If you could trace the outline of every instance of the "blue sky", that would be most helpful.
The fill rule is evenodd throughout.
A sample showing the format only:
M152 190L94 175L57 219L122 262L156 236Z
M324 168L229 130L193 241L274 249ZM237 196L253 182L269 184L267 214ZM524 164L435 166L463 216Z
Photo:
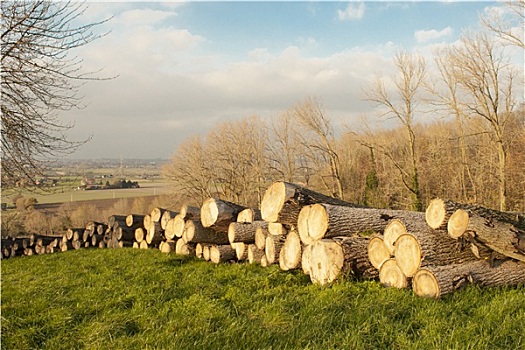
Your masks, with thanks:
M393 73L392 58L397 49L416 51L432 60L432 48L454 42L465 28L475 26L481 14L488 9L497 6L497 2L385 2L381 1L367 2L278 2L102 2L91 2L83 20L90 21L114 16L101 30L111 30L110 34L78 50L86 70L103 69L101 76L118 76L115 80L89 83L81 90L88 105L85 109L64 113L63 118L74 120L76 126L71 132L72 138L84 138L92 135L93 139L71 157L76 158L145 158L170 158L179 143L191 134L204 135L219 122L254 115L269 118L277 116L308 96L318 97L336 125L355 123L363 114L373 113L373 108L362 99L362 91L375 75Z

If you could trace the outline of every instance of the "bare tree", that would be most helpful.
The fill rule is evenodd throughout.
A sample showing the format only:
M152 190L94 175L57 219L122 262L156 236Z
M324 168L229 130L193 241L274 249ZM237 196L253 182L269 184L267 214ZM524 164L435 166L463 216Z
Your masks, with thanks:
M309 152L311 160L315 163L320 161L329 165L330 175L330 183L321 173L321 180L325 185L326 188L330 190L335 197L344 199L344 192L340 161L336 146L336 139L331 121L326 115L319 101L315 98L307 98L304 102L297 105L293 108L293 115L298 122L303 127L304 131L301 135L302 143Z
M525 49L524 34L525 8L525 0L514 0L512 1L506 1L504 6L500 8L494 9L481 17L482 24L500 38L509 44L518 46Z
M494 37L483 31L463 33L459 44L450 48L448 54L449 63L462 94L461 107L469 118L478 125L481 131L487 134L490 138L493 148L497 155L497 179L499 183L499 194L500 210L506 210L507 185L506 172L508 149L508 141L505 136L505 130L509 119L516 105L516 83L517 71L510 63L504 48L497 41Z
M96 72L82 72L82 59L70 55L71 50L85 45L101 37L92 30L106 21L84 24L79 24L86 5L82 3L71 2L35 1L1 1L1 78L2 96L1 111L2 133L2 175L4 185L11 183L18 178L24 178L34 183L35 178L41 171L42 159L72 152L84 142L76 142L68 140L66 133L73 125L61 122L58 112L68 110L81 106L81 97L78 93L80 86L88 80L100 80L94 77Z
M402 181L406 188L412 195L412 206L414 210L420 211L423 207L419 182L418 171L418 157L416 145L416 135L414 130L415 122L415 118L420 101L419 96L426 78L426 65L424 59L417 55L401 51L396 54L394 58L394 63L400 76L394 78L393 89L388 89L385 77L379 77L374 81L372 86L365 92L365 98L379 106L384 108L383 117L392 117L398 121L403 125L408 141L408 166L404 165L402 160L396 158L393 154L383 147L381 151L387 155L397 168L401 176Z

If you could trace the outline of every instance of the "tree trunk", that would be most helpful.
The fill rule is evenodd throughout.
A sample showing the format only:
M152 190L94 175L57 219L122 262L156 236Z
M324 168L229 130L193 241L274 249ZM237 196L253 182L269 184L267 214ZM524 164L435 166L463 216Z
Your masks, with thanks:
M187 220L185 225L184 232L182 236L182 240L186 243L204 243L222 245L229 244L228 235L226 232L219 232L212 229L204 227L200 221L192 220Z
M286 237L286 239L280 251L279 259L279 263L280 269L285 271L300 268L302 248L300 238L296 230L291 230Z
M201 222L204 227L212 227L214 230L227 232L230 223L236 221L239 212L247 208L234 203L225 201L215 198L208 198L203 203L201 209Z
M431 200L425 212L425 218L426 222L431 228L436 229L446 229L450 216L457 210L459 205L453 201L440 199L441 198L436 198Z
M404 220L424 220L423 213L417 212L394 210L361 208L338 206L323 203L304 207L300 213L297 226L301 239L304 244L309 244L317 240L341 236L354 236L360 233L366 232L368 233L373 232L382 233L388 222L394 218L400 218Z
M265 250L257 248L257 246L253 244L249 244L247 248L247 258L249 263L251 264L256 263L260 263L261 258L266 255L265 254Z
M343 259L342 274L346 275L350 274L356 278L371 279L377 279L379 272L371 263L368 254L368 247L372 238L359 236L357 237L335 237L334 240L341 246L343 254Z
M304 206L317 203L327 203L335 205L356 207L357 205L350 203L319 193L298 185L286 182L275 182L267 189L261 202L261 215L263 220L270 222L279 222L288 225L296 225L300 210Z
M210 247L210 261L216 264L229 261L237 259L236 258L236 251L229 245L214 245Z
M471 261L464 264L458 264L446 266L429 266L419 270L415 275L412 282L415 294L419 296L426 297L438 298L451 293L462 288L470 283L474 283L482 287L514 286L525 283L525 263L509 259L505 261L495 261L493 267L489 261L483 260Z
M230 243L242 242L250 244L255 243L255 237L256 231L258 227L264 228L268 228L268 223L264 221L255 221L251 223L234 222L230 223L228 230L228 238Z

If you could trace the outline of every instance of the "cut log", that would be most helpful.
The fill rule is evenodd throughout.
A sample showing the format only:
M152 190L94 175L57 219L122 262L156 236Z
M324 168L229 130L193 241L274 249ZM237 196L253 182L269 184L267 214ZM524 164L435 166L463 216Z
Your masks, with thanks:
M139 243L136 241L134 241L133 244L132 248L137 249L141 248L140 247Z
M300 237L304 244L309 244L316 240L341 236L354 236L363 232L372 233L370 232L382 233L388 222L394 218L406 220L424 220L424 213L398 210L374 209L332 205L323 203L319 203L303 207L299 215L297 225Z
M261 202L261 215L263 220L270 222L279 222L288 225L297 225L297 221L300 210L304 206L316 203L326 203L344 206L358 206L311 190L299 185L286 182L275 182L267 189Z
M143 240L139 242L139 248L142 249L148 249L149 247L147 242L145 241L147 240Z
M147 228L147 233L145 239L148 245L157 245L166 238L164 236L159 222L154 222L153 220L150 224L149 228Z
M236 251L229 245L214 245L210 247L210 261L216 264L223 263L221 262L226 262L237 259L236 258Z
M313 243L308 245L303 245L302 253L301 258L301 267L303 271L306 275L310 275L311 261L311 254L313 246Z
M268 222L260 220L248 223L238 222L234 222L230 223L228 230L228 238L230 243L242 242L249 244L255 243L255 237L257 228L261 227L265 229L268 228Z
M260 249L254 244L249 244L247 248L247 259L250 264L259 263L260 263L261 258L265 255L265 253L264 249Z
M237 222L244 223L251 223L255 221L262 221L261 212L257 209L247 208L241 211L240 211L238 215L237 216Z
M246 248L247 247L245 243L241 242L237 242L235 243L231 243L232 248L235 250L236 254L236 258L238 261L242 261L247 259L247 254L248 252Z
M268 223L268 232L270 235L277 236L281 237L286 235L288 231L284 225L280 223L275 222L273 223Z
M143 227L144 219L144 215L132 214L130 214L126 216L126 226L135 229L141 227Z
M104 241L104 235L103 235L96 234L91 237L91 244L93 247L97 247L99 244L99 243Z
M332 239L325 239L317 241L310 245L309 260L307 265L309 269L308 273L312 282L316 284L324 285L335 281L340 274L344 261L343 253L340 245Z
M286 271L298 268L300 268L302 248L300 238L296 230L290 230L280 251L279 259L279 263L280 269Z
M179 214L177 215L176 215L167 222L166 226L165 235L167 239L170 239L181 238L183 234L185 225L185 219Z
M390 259L383 263L379 271L379 278L380 282L383 286L396 288L403 289L408 287L408 280L407 278L399 267L395 259Z
M192 220L187 220L185 226L184 231L182 236L182 240L186 243L204 243L215 244L220 245L229 244L228 236L228 232L219 232L212 229L204 227L200 221Z
M191 206L187 204L183 204L179 210L179 214L183 220L200 220L200 209L199 207Z
M384 243L383 239L378 236L371 238L367 247L368 255L369 260L373 267L379 270L383 263L390 259L392 256L389 250Z
M121 226L126 226L126 216L124 215L112 215L108 217L108 226L110 227L114 227L115 223L118 223L120 227Z
M147 229L151 226L152 221L151 216L150 214L145 214L143 218L143 226L146 230Z
M155 222L160 222L162 216L165 211L168 211L168 209L158 208L160 207L156 207L152 209L149 215L150 215L152 221Z
M195 255L195 245L191 243L185 243L183 239L179 239L176 241L175 248L175 253L179 255Z
M359 236L355 237L338 237L332 238L341 246L343 254L343 265L341 271L342 274L346 276L350 275L358 279L374 279L378 278L379 273L378 269L373 266L368 255L368 248L372 238L368 237Z
M264 251L266 241L266 237L270 234L269 233L267 228L259 227L256 229L255 238L255 244L258 249Z
M475 213L470 214L460 208L453 214L449 220L449 233L451 237L455 238L463 236L469 240L486 246L496 252L511 258L525 262L525 231L518 226L513 225L507 221L501 221L494 217L484 217L480 216Z
M164 210L166 211L163 211L160 219L161 227L164 230L166 230L166 226L169 220L173 218L174 216L178 215L178 213L173 211L168 210Z
M145 234L144 229L139 227L140 228L135 229L134 234L135 241L138 241L136 242L141 243L145 238Z
M209 261L210 259L210 246L208 245L204 245L203 248L202 254L203 258L205 261Z
M265 249L266 259L269 266L279 261L279 256L281 249L284 244L286 237L282 236L268 235L266 238Z
M201 217L201 222L204 227L213 227L214 230L227 232L230 223L236 221L238 213L247 208L237 204L215 198L208 198L203 202L200 213Z
M203 249L204 247L202 243L197 243L196 245L195 254L197 258L202 259Z
M119 227L114 230L114 234L117 240L121 241L132 242L135 238L135 230L131 228L127 227Z
M503 261L496 261L492 267L489 261L483 260L471 261L464 264L457 264L446 266L428 266L418 271L415 275L412 282L413 288L416 295L424 297L439 298L462 288L471 283L475 283L482 287L514 286L525 283L525 263L510 259Z

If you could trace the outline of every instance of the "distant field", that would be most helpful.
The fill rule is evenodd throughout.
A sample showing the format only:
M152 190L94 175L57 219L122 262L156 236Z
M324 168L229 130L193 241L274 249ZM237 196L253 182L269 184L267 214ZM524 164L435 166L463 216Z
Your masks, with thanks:
M133 189L83 190L79 190L67 188L63 189L58 188L53 190L55 192L45 194L26 191L22 191L21 194L26 197L33 197L37 199L38 203L42 204L92 200L125 198L146 196L167 194L169 191L168 183L164 182L139 181L140 188ZM18 193L11 190L2 193L2 202L6 202L10 205L12 204L10 199Z

